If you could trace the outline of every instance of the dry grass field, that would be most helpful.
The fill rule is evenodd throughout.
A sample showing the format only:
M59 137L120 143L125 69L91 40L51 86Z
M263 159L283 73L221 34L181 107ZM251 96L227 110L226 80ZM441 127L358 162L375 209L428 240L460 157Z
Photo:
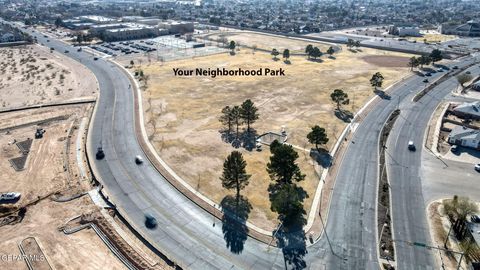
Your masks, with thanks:
M223 37L229 41L234 40L237 44L244 45L250 47L256 46L259 49L271 50L275 48L281 52L285 49L289 49L291 53L304 53L305 47L309 44L316 46L323 52L324 52L331 46L326 44L312 41L305 41L293 39L248 32L239 31L229 32L228 31L212 35L209 35L209 38L213 40L218 40Z
M218 120L222 108L227 105L238 105L246 99L251 99L259 109L260 118L253 126L259 134L270 131L279 132L284 124L288 135L288 142L296 146L299 153L298 164L307 177L301 184L309 196L305 203L306 210L309 211L322 169L320 165L310 157L308 152L312 147L305 137L315 123L327 129L330 140L327 147L331 148L347 123L334 116L335 105L330 101L330 93L337 88L342 88L347 92L351 100L350 105L343 107L353 112L357 110L373 95L369 80L375 72L380 71L385 77L384 86L388 86L408 73L407 63L409 55L369 49L353 52L344 49L332 59L324 56L321 62L310 61L303 57L290 57L291 64L287 64L280 60L275 62L269 54L243 49L235 55L222 54L151 65L145 65L141 67L149 78L147 91L143 92L143 100L148 133L152 142L162 158L183 178L192 186L218 203L229 192L223 189L219 179L225 157L235 148L222 140L219 132L221 125ZM270 180L265 169L270 155L267 147L260 152L241 149L248 163L247 170L252 176L249 184L243 192L254 207L248 220L262 227L272 230L276 223L276 214L271 212L267 189ZM172 69L218 68L233 69L284 68L286 77L175 77ZM305 45L301 41L298 49Z

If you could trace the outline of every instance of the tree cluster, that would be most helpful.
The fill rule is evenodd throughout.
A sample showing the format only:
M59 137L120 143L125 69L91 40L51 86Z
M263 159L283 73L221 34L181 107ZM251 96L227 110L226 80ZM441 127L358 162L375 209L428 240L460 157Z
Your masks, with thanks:
M321 51L318 47L314 47L314 46L310 44L308 45L307 46L305 50L306 55L307 53L308 59L314 58L315 59L316 59L322 56L324 54Z
M372 77L370 80L371 85L374 87L374 90L377 90L377 88L382 86L384 78L383 76L380 72L376 72Z
M411 69L415 68L419 66L422 68L431 64L435 64L435 62L441 61L443 58L441 51L437 49L435 49L428 55L423 55L419 57L414 56L410 58L408 65Z
M232 106L227 106L223 108L219 120L224 126L227 132L227 134L231 134L235 126L237 138L239 134L239 129L243 124L247 124L247 133L250 133L251 129L251 125L257 120L259 116L257 111L258 110L253 102L249 99L246 99L239 107L238 105Z
M358 48L360 47L360 41L356 41L352 39L348 39L346 44L347 48L351 49L355 47Z

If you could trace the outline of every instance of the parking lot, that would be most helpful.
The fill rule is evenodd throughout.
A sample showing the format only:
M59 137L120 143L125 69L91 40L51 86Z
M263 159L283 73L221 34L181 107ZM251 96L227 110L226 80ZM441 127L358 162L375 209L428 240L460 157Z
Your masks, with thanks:
M150 61L154 60L159 61L167 61L220 53L226 51L224 48L220 48L211 44L200 43L193 40L187 40L183 37L169 35L148 39L112 42L105 42L93 45L89 45L88 47L107 56L114 57L121 62L127 62L131 60Z

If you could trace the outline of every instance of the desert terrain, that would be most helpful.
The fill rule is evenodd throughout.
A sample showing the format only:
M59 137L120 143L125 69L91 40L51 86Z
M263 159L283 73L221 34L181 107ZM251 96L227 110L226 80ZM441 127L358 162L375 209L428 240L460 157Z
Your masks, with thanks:
M95 77L88 69L69 58L63 57L55 51L51 52L47 47L36 45L23 46L4 48L0 48L0 109L14 108L32 105L50 103L86 97L96 96L98 89L97 83Z

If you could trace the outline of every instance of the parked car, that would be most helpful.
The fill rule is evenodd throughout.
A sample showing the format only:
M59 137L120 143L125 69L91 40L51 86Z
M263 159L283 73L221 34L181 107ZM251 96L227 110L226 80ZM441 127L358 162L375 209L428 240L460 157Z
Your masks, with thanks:
M471 72L470 71L466 71L466 74L471 74Z
M431 76L433 75L429 72L424 75L426 76Z
M408 144L408 150L413 151L417 150L416 149L415 145L414 145L413 141L409 141Z
M476 164L474 167L474 169L478 172L480 172L480 164Z
M423 81L424 83L428 83L430 81L428 79L424 79Z
M453 66L452 69L458 69L458 66Z
M450 151L454 153L458 152L459 148L458 145L452 145Z
M65 50L64 53L69 53L69 50Z
M6 193L1 193L0 196L0 202L11 201L18 200L20 198L21 194L16 192L8 192Z
M98 57L94 57L93 60L96 60L94 61L98 60Z
M77 49L78 52L81 52L82 50L81 46L80 48Z
M143 158L141 156L137 155L135 158L135 163L138 164L142 164L143 162Z

